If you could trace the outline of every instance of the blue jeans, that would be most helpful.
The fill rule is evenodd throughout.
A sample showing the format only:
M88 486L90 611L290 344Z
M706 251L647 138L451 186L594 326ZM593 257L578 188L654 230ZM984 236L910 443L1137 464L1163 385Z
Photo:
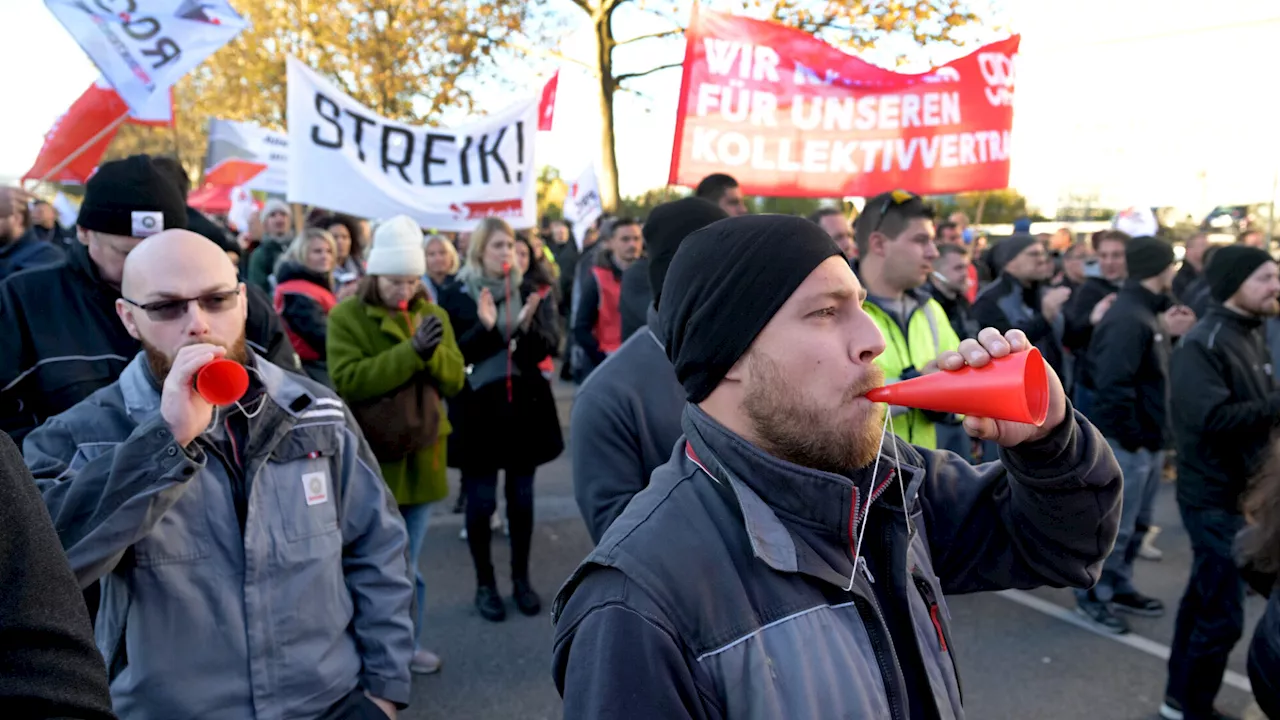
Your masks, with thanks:
M420 569L420 560L422 548L429 523L432 502L413 505L402 505L399 509L405 521L408 534L410 561L415 579L414 628L415 650L420 649L419 640L423 625L426 585Z
M1104 563L1100 579L1091 592L1093 601L1110 602L1115 594L1131 594L1137 591L1132 582L1134 562L1151 522L1155 495L1159 488L1164 465L1164 452L1140 448L1132 452L1126 450L1115 440L1107 439L1120 466L1123 478L1122 511L1118 532L1112 551ZM1077 597L1086 598L1088 591L1078 591Z

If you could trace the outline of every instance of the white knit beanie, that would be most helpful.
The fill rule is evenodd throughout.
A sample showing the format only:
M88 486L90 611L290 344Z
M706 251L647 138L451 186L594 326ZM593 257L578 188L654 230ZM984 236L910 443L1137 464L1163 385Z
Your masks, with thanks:
M265 221L273 212L282 211L291 216L289 203L277 198L273 198L266 201L260 215L260 220Z
M405 215L399 215L379 224L373 234L372 249L368 255L366 271L370 275L411 276L423 276L426 272L425 255L423 249L423 234L418 222Z

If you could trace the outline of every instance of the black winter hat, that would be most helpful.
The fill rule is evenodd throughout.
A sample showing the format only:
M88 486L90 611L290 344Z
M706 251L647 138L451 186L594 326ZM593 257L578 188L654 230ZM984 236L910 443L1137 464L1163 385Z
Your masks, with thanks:
M990 261L995 274L1002 272L1005 266L1025 250L1038 242L1036 238L1030 235L1023 235L1019 234L1007 238L995 244L990 251Z
M1231 245L1218 248L1205 269L1205 274L1213 299L1221 303L1229 299L1257 268L1273 260L1267 252L1261 249L1243 245Z
M844 257L835 242L819 226L803 218L781 215L759 215L727 218L688 235L678 249L667 272L659 312L659 324L667 354L690 402L702 402L717 386L783 304L812 271L830 257Z
M654 304L658 306L668 268L681 243L692 233L729 216L726 212L717 205L702 198L690 197L658 205L649 215L643 226L644 243L649 260L648 277Z
M179 189L170 178L154 167L148 155L135 155L124 159L103 164L87 182L85 196L80 208L77 225L88 230L129 237L144 238L168 229L185 229L187 225L185 201Z
M1142 281L1157 276L1174 263L1175 259L1173 248L1168 242L1149 236L1134 237L1125 243L1125 253L1127 274L1130 279Z

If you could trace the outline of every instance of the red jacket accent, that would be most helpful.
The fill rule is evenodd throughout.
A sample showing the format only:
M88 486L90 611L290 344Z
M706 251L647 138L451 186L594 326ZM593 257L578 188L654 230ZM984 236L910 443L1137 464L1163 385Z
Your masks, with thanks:
M323 356L309 345L283 320L284 296L288 294L303 295L318 303L326 316L338 302L334 294L327 289L308 281L300 279L290 279L276 286L273 301L274 310L282 316L282 323L295 350L302 361L318 361Z
M966 296L970 304L973 304L976 300L977 295L979 291L979 280L976 266L970 262L967 269L967 275L969 282L969 287Z
M591 269L596 279L599 290L599 299L596 324L593 332L601 351L607 354L612 354L622 345L622 322L620 310L621 284L610 268L597 266Z

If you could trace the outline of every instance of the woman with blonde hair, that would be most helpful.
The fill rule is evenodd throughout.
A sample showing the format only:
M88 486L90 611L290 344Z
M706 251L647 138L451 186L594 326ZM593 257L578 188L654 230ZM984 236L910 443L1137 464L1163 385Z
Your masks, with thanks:
M331 233L319 228L307 228L293 240L282 255L275 271L276 283L272 305L280 316L286 331L307 375L318 382L331 386L326 363L326 343L328 314L338 302L333 290L333 275L337 254L337 245Z
M462 391L448 404L456 434L450 438L449 465L461 469L468 540L477 577L476 607L483 618L495 622L506 619L506 609L498 590L490 553L491 534L490 517L497 507L496 492L499 471L505 472L505 495L511 547L511 572L514 604L524 615L537 615L542 603L529 581L528 566L533 524L533 481L536 468L560 455L564 447L550 384L539 369L539 363L557 348L559 339L554 302L544 302L547 288L525 284L514 254L515 233L504 220L488 217L471 233L468 260L455 279L441 290L438 304L449 313L465 363L472 367Z
M442 236L433 234L428 236L424 242L424 250L426 265L426 272L423 278L425 289L434 302L438 300L440 290L453 280L460 267L460 261L458 253L452 244Z

